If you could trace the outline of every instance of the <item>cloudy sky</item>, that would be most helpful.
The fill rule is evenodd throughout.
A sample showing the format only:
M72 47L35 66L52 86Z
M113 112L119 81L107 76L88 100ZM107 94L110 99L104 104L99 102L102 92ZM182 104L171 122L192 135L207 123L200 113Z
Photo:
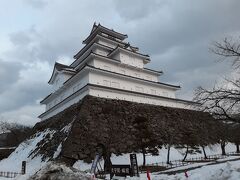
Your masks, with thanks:
M226 36L240 36L240 25L239 21L240 13L240 0L200 0L196 1L188 0L108 0L101 1L94 0L0 0L0 119L34 125L38 121L37 116L43 112L44 108L39 105L39 101L44 97L49 94L50 88L47 83L51 74L54 62L57 61L69 64L73 61L73 56L82 46L81 42L88 35L94 22L96 22L120 32L128 34L128 40L131 44L139 47L142 52L150 55L152 62L148 67L164 71L164 75L159 80L182 86L182 90L178 93L178 98L191 99L195 88L200 85L210 88L219 78L229 74L229 64L219 63L218 58L209 51L212 43L222 39Z

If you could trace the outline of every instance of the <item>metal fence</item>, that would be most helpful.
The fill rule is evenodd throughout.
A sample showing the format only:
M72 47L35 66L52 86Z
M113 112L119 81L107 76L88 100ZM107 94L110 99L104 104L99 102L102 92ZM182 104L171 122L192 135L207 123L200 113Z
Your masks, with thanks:
M159 166L167 168L165 169L179 167L191 164L194 162L187 161L177 160L172 160L174 161L170 161L170 163L163 162L153 163L148 165L153 166Z
M234 152L230 152L228 153L227 154L227 155L238 156L240 156L240 153Z
M0 177L13 178L14 178L18 175L22 173L12 172L1 172L0 170Z
M26 161L22 161L21 173L17 172L2 171L0 171L0 177L10 178L14 178L18 175L22 175L26 173Z
M218 159L222 159L227 157L231 155L237 156L238 154L240 157L240 153L232 152L228 152L230 153L226 153L226 155L218 154L212 155L208 155L207 158L203 157L199 157L187 158L185 161L181 160L174 160L169 162L171 163L161 162L149 164L146 166L157 167L164 167L166 169L174 168L184 166L195 163L204 162L209 162L214 161Z

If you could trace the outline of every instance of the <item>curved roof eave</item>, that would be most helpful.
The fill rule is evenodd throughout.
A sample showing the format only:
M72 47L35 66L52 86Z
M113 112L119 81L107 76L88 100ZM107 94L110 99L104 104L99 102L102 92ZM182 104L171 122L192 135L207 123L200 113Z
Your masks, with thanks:
M93 26L94 30L92 28L92 30L88 37L85 40L84 39L82 43L85 44L87 44L92 37L97 36L95 35L99 33L97 32L102 32L107 34L109 33L113 35L113 36L122 40L123 40L129 36L127 34L123 34L115 31L112 29L107 28L99 24L96 26L97 25Z
M72 68L69 66L56 62L55 62L51 77L50 78L48 82L48 84L52 84L52 81L54 78L55 71L57 73L63 70L70 72L74 73L72 72L74 72L73 68Z

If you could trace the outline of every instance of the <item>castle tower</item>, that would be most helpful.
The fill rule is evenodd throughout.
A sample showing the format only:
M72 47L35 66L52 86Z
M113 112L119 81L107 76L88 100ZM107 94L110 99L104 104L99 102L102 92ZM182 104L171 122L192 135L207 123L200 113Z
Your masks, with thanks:
M99 24L98 25L94 24L88 37L82 43L86 45L73 57L75 59L71 65L64 65L56 62L50 79L48 83L53 87L52 93L43 99L40 103L46 105L46 111L38 117L44 120L62 111L68 107L82 99L84 96L89 95L104 98L116 99L149 104L181 108L190 108L193 102L180 99L177 99L175 95L176 91L180 89L180 86L168 84L161 82L159 77L163 74L163 72L146 68L145 65L151 61L149 56L141 53L138 48L131 45L124 40L129 36L126 35L107 28Z

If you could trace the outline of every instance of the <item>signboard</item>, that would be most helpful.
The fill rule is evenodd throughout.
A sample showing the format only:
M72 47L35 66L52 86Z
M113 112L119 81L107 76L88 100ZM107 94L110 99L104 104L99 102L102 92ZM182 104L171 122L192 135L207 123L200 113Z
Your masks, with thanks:
M112 165L111 168L110 179L111 177L111 180L114 175L117 176L125 177L127 176L131 176L131 166L129 165Z
M138 176L139 178L139 172L137 160L136 154L130 154L130 158L131 166L132 176Z
M24 174L26 174L26 161L22 161L22 169L21 173Z
M90 173L95 174L96 169L98 161L99 161L100 157L99 153L98 155L97 153L91 167Z

